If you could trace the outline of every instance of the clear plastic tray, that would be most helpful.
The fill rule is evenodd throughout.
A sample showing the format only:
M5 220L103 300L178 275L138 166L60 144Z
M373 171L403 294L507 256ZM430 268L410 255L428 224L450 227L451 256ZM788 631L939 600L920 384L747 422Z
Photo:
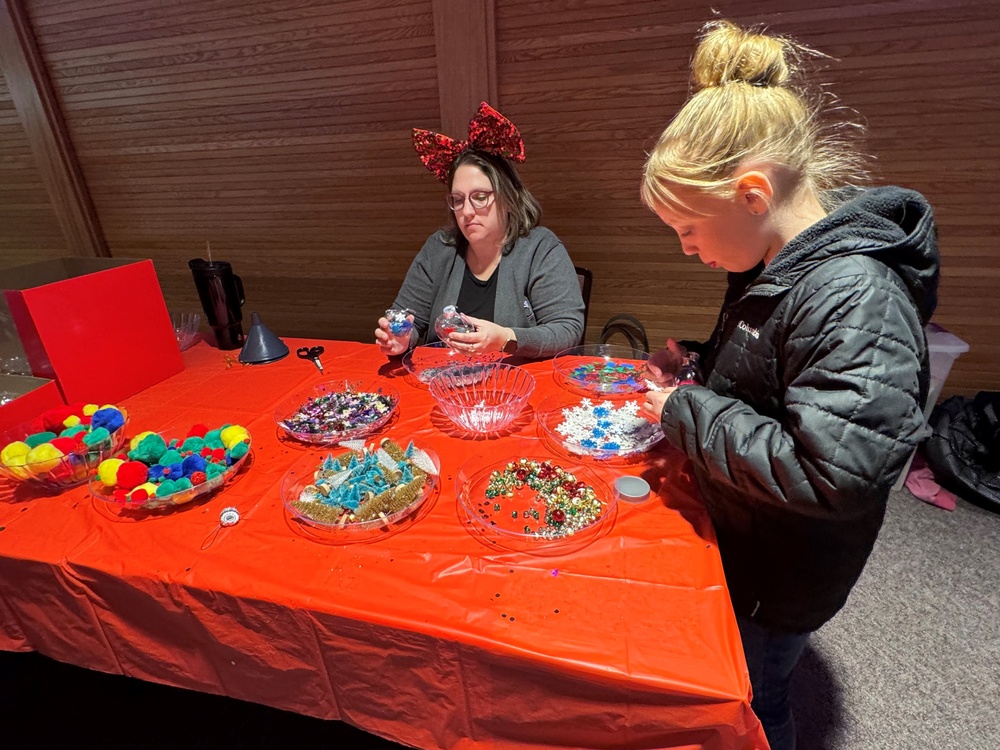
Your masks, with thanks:
M576 393L608 396L627 395L647 391L646 372L646 363L649 358L648 353L628 347L609 344L599 344L574 347L560 352L553 360L553 367L558 381L566 388Z
M460 368L457 372L463 376L467 376L471 383L482 371L482 365L502 360L505 355L500 352L477 354L463 353L450 348L442 342L436 342L415 347L404 355L402 361L404 367L419 384L427 385L435 375L451 368Z
M542 436L559 448L574 454L601 460L627 458L643 454L662 440L664 436L661 427L642 416L641 403L638 399L604 400L593 397L574 398L554 394L545 398L535 414ZM569 434L567 419L588 431L579 434ZM627 404L636 404L636 417L627 420ZM604 422L611 422L612 430L605 426ZM605 416L601 413L601 409L609 413ZM610 434L616 428L616 434Z
M163 496L150 495L144 502L125 503L115 497L115 489L105 485L98 476L92 477L89 483L90 492L95 498L117 506L124 511L156 511L191 504L194 500L204 498L227 485L237 476L252 454L252 436L249 450L222 473L197 485ZM181 429L168 428L160 433L167 442L181 434Z
M473 530L486 542L524 551L558 549L587 543L611 526L617 499L606 480L595 469L567 460L537 455L485 463L481 458L472 459L461 468L456 476L456 492L460 507ZM509 475L519 469L522 458L527 462L561 469L593 490L593 497L580 505L582 521L575 520L570 513L572 504L551 496L547 498L527 485L510 487L511 495L491 496L490 487L496 487L495 472ZM553 514L558 510L563 512L561 520ZM513 472L506 470L514 465Z
M415 446L426 458L434 468L434 472L425 472L424 482L415 498L404 507L392 513L382 514L370 520L351 520L348 513L335 511L339 506L325 506L315 513L311 512L311 505L321 506L320 501L302 502L303 495L307 488L314 485L317 472L328 457L343 462L348 461L353 449L349 446L339 446L327 453L312 453L303 457L292 466L282 479L281 490L282 502L290 514L296 519L307 526L324 532L324 538L330 537L347 542L375 539L395 532L412 519L438 486L440 474L440 460L436 453L424 447ZM411 441L397 443L404 451ZM368 444L369 449L382 445L380 440L378 445ZM355 445L356 450L362 445Z
M330 445L344 440L360 438L378 430L391 420L400 400L399 392L385 381L356 379L352 380L332 380L316 384L296 393L282 401L275 409L274 418L279 429L293 439L309 444ZM324 402L331 405L340 403L343 407L338 414L327 417L325 426L316 421L310 424L305 417L308 412L316 412ZM346 394L371 394L365 397L366 408L361 408L360 398L354 402ZM339 429L335 423L338 419L343 421Z
M4 476L16 483L26 483L47 489L55 490L72 487L85 483L95 472L102 461L117 454L124 443L129 425L129 415L124 408L116 407L124 416L124 423L103 442L91 447L83 445L59 458L14 466L6 466L0 463L0 476ZM22 441L29 433L28 425L23 425L0 434L0 449L15 441Z

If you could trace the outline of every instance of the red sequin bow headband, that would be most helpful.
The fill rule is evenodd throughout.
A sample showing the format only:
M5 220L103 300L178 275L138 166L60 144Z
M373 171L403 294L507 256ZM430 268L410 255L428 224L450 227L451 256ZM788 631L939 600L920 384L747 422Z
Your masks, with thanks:
M412 136L414 146L424 165L442 182L446 182L452 163L457 156L468 148L472 148L521 163L525 161L524 145L520 134L515 125L485 102L482 102L477 113L470 122L468 140L457 141L434 131L414 128Z

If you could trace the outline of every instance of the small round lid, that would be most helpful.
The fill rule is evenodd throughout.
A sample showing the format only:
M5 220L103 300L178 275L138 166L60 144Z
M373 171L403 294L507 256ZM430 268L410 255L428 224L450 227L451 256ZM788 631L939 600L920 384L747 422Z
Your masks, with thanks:
M624 475L617 478L614 483L614 488L616 493L621 500L627 502L641 502L647 500L650 494L650 484L640 477Z

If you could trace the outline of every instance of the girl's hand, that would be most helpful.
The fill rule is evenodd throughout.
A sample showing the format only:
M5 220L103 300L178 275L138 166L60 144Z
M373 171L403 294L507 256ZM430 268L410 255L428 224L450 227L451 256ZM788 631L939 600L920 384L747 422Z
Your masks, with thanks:
M642 407L643 415L658 424L661 422L663 410L666 402L669 396L676 388L668 388L661 391L654 391L650 390L645 393L645 399Z
M383 353L388 357L397 356L403 354L409 349L411 333L404 336L396 336L391 333L389 328L390 324L389 320L384 316L379 319L378 324L379 328L375 332L376 342ZM414 319L414 315L407 315L407 319L412 323Z
M489 321L469 316L463 316L471 323L476 326L477 331L466 333L452 333L447 343L453 348L461 352L473 354L478 354L501 351L508 341L516 337L510 328L503 327Z
M675 375L684 363L684 358L688 351L673 338L668 338L664 348L652 354L646 364L646 368L649 375L649 380L661 387L673 385Z

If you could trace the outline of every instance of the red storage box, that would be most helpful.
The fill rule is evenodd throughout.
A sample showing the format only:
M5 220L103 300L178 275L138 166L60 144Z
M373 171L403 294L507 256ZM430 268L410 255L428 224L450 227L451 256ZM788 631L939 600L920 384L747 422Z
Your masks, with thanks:
M18 375L0 374L0 393L17 394L16 398L0 405L0 434L31 421L49 409L63 405L64 401L55 382L47 379Z
M182 356L151 260L88 258L62 258L3 270L0 284L34 376L56 380L65 402L116 403L184 369Z

